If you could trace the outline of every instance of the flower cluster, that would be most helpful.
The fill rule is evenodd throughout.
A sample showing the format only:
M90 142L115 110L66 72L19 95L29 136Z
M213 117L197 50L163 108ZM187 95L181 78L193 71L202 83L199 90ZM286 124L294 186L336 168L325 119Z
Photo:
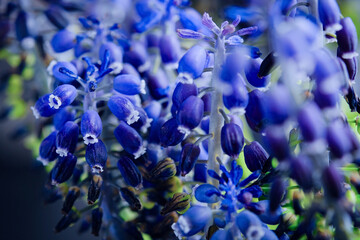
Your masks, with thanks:
M185 0L124 0L120 1L94 1L94 6L87 4L79 5L56 1L45 11L45 16L58 30L54 33L41 35L43 41L39 45L47 66L46 84L49 88L31 107L33 114L42 124L40 131L41 140L37 159L44 164L49 173L49 179L45 186L45 201L49 203L63 198L62 217L54 229L58 233L77 221L81 221L79 232L84 232L91 228L93 235L111 239L228 239L299 239L305 236L310 239L352 239L357 238L360 212L355 192L360 190L360 176L356 171L360 163L360 143L353 128L359 125L358 118L353 112L360 112L360 102L355 85L357 73L357 37L356 28L351 18L342 16L336 0L323 0L304 2L282 0L270 1L254 1L246 8L232 6L225 9L225 16L232 20L217 24L206 11L202 16ZM24 40L31 35L26 27L26 11L10 3L4 15L17 11L15 23L17 39L25 46ZM63 10L81 12L74 22L64 17Z

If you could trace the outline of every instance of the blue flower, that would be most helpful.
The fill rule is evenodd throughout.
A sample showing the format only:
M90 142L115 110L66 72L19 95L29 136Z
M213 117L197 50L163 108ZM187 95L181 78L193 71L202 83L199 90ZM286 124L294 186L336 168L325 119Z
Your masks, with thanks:
M65 156L64 157L60 156L57 161L51 172L52 180L52 184L55 185L62 183L66 181L72 176L77 160L76 156L75 156L70 153Z
M133 187L139 188L140 186L141 188L142 180L142 176L139 170L136 166L131 159L125 156L122 156L118 161L117 165L120 172L126 183Z
M92 172L96 173L103 172L107 159L107 150L105 144L100 140L99 139L97 143L90 144L86 147L86 151L85 158L87 162L92 170Z
M83 136L84 142L86 145L91 144L97 143L98 141L98 137L101 135L102 131L102 123L101 119L99 115L96 111L92 110L87 110L83 115L81 121L81 133Z
M79 129L77 124L71 121L67 121L64 125L58 132L56 138L56 153L57 153L62 157L66 156L70 153L74 153L78 141Z
M120 120L126 121L129 125L135 122L139 119L139 113L135 108L131 101L127 98L119 95L113 95L108 102L108 106L111 112Z
M65 29L58 31L53 37L51 40L51 45L54 51L58 53L64 52L71 49L75 46L75 41L76 37L75 34Z

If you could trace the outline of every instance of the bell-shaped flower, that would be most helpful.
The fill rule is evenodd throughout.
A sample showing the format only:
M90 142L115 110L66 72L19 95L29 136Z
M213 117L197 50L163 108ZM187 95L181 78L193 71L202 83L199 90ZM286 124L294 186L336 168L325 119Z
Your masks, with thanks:
M147 73L147 86L149 90L151 96L156 100L158 100L167 97L170 89L169 82L169 80L165 73L162 69L160 69L155 73Z
M206 65L207 59L207 53L205 49L201 46L199 45L195 45L186 52L184 56L180 59L178 68L179 78L181 82L188 83L192 83L193 79L200 77L203 72Z
M58 31L52 38L50 42L51 45L53 49L56 53L59 53L64 52L71 49L75 46L75 42L76 36L75 34L65 29Z
M69 84L59 85L50 95L49 98L49 103L48 103L51 108L57 109L65 107L69 105L74 101L77 96L77 89L73 86Z
M342 27L340 23L341 14L340 9L336 1L337 0L319 0L318 7L319 17L324 29L329 32L334 32L340 30Z
M166 146L174 146L181 142L184 139L185 135L185 134L179 131L178 128L179 126L177 122L176 118L172 118L170 119L164 123L160 129L160 139L161 145Z
M83 115L81 119L81 133L83 136L83 140L86 145L96 143L98 142L98 137L101 135L102 131L102 123L101 119L99 115L96 111L92 110L87 110Z
M56 138L56 153L57 153L62 157L67 156L69 152L70 153L74 153L78 141L79 129L78 125L71 121L67 121L64 125L58 132Z
M221 146L224 153L235 159L237 158L241 151L243 147L244 143L244 138L242 130L239 126L233 123L227 123L222 127L221 132Z
M120 172L123 178L127 184L133 187L138 188L141 186L142 182L142 176L139 170L132 160L129 158L125 156L122 156L118 161L117 165Z
M103 172L107 159L107 150L105 145L101 140L97 140L99 141L93 144L89 144L86 148L85 158L87 162L92 170L93 173L98 173Z
M56 129L59 130L62 128L67 121L74 121L75 119L75 112L67 108L64 108L62 109L54 115L53 120L53 124Z
M53 67L51 70L52 75L56 78L55 79L63 83L70 83L75 80L75 76L77 76L78 72L76 68L72 63L68 62L57 62ZM64 68L68 70L68 71L72 73L72 75L66 74L64 74L61 70L60 72L60 68Z
M336 32L337 40L340 52L341 52L341 57L345 59L351 59L358 56L357 50L358 40L356 28L351 18L347 17L340 20L340 23L342 27L342 29Z
M65 156L64 157L60 156L57 161L51 172L52 184L55 185L62 183L66 181L72 176L77 160L76 156L75 156L70 153Z
M244 147L244 156L246 165L249 170L253 172L259 170L261 171L269 157L269 155L266 151L260 144L259 142L255 141L254 141Z
M179 59L181 53L181 49L180 42L177 36L176 35L172 35L166 34L161 37L159 44L160 55L163 63L166 64L176 63Z
M123 74L115 77L114 80L113 86L116 91L123 94L128 95L145 94L146 92L145 88L146 86L145 81L140 79L138 76L129 74Z
M271 76L272 75L268 75L261 78L258 77L258 75L262 61L264 61L260 58L254 59L250 58L248 61L246 66L244 70L245 70L245 75L248 82L253 86L259 88L263 88L267 87L270 82Z
M191 96L197 96L198 94L198 89L196 85L194 84L186 84L179 82L176 86L173 93L172 98L173 105L177 111L179 109L184 100Z
M325 133L325 122L321 112L317 105L311 102L307 103L302 107L298 113L298 122L301 133L304 140L309 142L314 141L323 137L324 137Z
M108 102L108 106L111 112L120 120L126 121L129 125L135 122L139 119L139 113L135 108L132 102L127 98L120 95L113 95Z
M35 118L37 119L41 117L49 117L58 112L58 109L57 109L50 107L49 103L49 99L52 94L46 94L38 99L34 106L31 107L31 109Z
M191 130L197 127L200 123L203 117L204 111L204 105L203 101L199 98L195 96L190 96L182 103L179 109L177 114L178 130L186 135L190 133Z
M181 175L184 176L188 174L194 167L197 160L200 154L200 150L199 146L195 144L188 143L184 145L181 152L180 163L180 167Z
M45 166L48 162L50 162L56 159L58 155L57 156L56 149L56 137L57 133L58 132L54 131L48 135L41 143L39 149L39 155L37 159L37 160L42 162Z

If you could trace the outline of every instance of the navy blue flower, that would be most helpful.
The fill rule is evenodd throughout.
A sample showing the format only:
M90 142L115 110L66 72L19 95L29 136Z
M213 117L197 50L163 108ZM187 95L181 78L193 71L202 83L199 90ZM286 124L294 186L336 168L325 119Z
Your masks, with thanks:
M328 127L326 137L331 153L335 155L335 157L340 158L351 151L352 149L352 144L350 139L347 134L346 127L341 123L337 121L333 123L331 123Z
M142 138L136 130L127 124L125 122L121 121L118 127L114 129L114 134L116 138L120 144L124 149L127 152L134 155L135 159L139 158L142 155L146 152L146 148L143 146L143 142Z
M54 127L58 130L60 130L64 125L67 121L74 121L75 119L75 112L70 109L66 108L64 108L62 109L54 115L53 122Z
M285 159L289 156L290 152L288 140L287 136L286 136L283 128L278 126L270 126L265 129L264 134L265 132L264 141L265 145L268 147L270 155L271 155L277 158L277 159L281 161Z
M57 134L56 139L56 151L59 155L59 156L63 157L68 155L68 153L74 153L76 146L78 141L79 129L77 124L71 121L67 121L64 125L59 131Z
M52 182L53 186L64 182L68 180L72 175L76 165L77 161L77 160L76 156L75 156L70 153L63 157L59 157L56 163L51 172Z
M179 109L177 114L178 130L186 135L190 133L190 131L199 125L203 117L204 111L204 105L203 101L199 98L195 96L191 96L184 100Z
M243 135L242 130L239 126L233 123L227 123L222 127L221 132L221 146L224 152L225 153L231 157L235 159L237 158L241 151L243 147L244 143L245 140Z
M56 33L51 40L51 45L54 51L58 53L64 52L68 50L73 48L75 45L75 41L76 37L75 34L65 29L63 29Z
M54 131L48 135L41 143L39 149L39 157L36 159L42 162L45 166L48 162L55 160L57 158L56 147L56 137L57 133L58 132Z
M249 93L249 101L247 106L245 110L245 116L248 124L251 129L257 132L259 132L263 128L265 123L264 116L262 109L262 105L264 100L264 94L263 92L256 89Z
M322 177L323 184L324 186L325 194L331 198L336 200L341 198L344 194L343 177L339 172L334 165L331 164L323 170Z
M223 93L223 98L224 106L229 109L232 113L244 113L246 108L248 104L249 99L248 92L246 88L245 83L243 79L239 73L236 78L240 78L232 84L232 91L228 94Z
M326 31L333 32L341 29L342 27L339 22L340 22L341 14L340 9L336 1L337 0L319 0L318 8L320 20L323 25L323 27Z
M198 145L188 143L183 146L181 153L180 163L180 167L181 175L184 176L190 172L194 167L197 160L200 154L200 149Z
M49 103L48 103L51 108L57 109L65 107L69 105L74 101L77 96L77 91L75 87L71 85L67 84L66 84L58 86L50 95L49 98Z
M100 140L99 139L97 143L90 144L86 147L86 151L85 158L87 162L92 170L92 172L97 173L102 172L106 163L107 159L107 150L105 144Z
M176 118L171 118L163 124L160 130L160 139L161 145L166 146L174 146L181 142L184 139L185 135L185 134L179 131L178 128L179 126L177 122Z
M254 141L244 147L244 156L246 165L250 171L255 172L253 171L261 170L264 166L269 157L269 155L266 151L260 144L259 142L255 141Z
M169 35L167 34L162 36L159 42L159 48L161 57L164 64L176 63L178 60L180 56L181 51L180 42L176 35Z
M140 186L141 188L142 180L142 176L139 170L136 166L131 159L125 156L122 156L118 161L117 165L120 172L126 183L133 187L139 188Z
M135 110L135 108L131 101L127 98L119 95L113 95L108 102L108 106L111 112L120 120L126 121L129 125L135 122L139 119L139 112Z
M305 156L301 155L297 156L299 157L293 158L292 158L290 162L291 170L290 175L299 185L305 192L309 192L313 186L312 173L311 175L312 168L310 160Z
M317 106L316 104L309 102L311 103L306 103L300 110L298 114L298 121L302 136L305 141L314 141L318 139L320 139L325 136L325 122L323 118L322 114L320 110Z
M147 86L149 90L151 96L156 100L158 100L167 97L170 89L169 83L169 79L167 77L165 73L162 69L157 69L159 70L155 73L149 72L146 73L147 81Z
M102 220L103 214L102 208L99 207L92 210L92 234L95 236L99 236L99 232L102 224Z
M87 110L83 115L81 121L81 133L83 136L84 142L87 146L89 144L93 144L98 142L98 138L101 134L102 130L102 123L101 119L99 115L96 111L92 110Z
M129 74L121 74L123 75L118 75L114 80L114 90L118 91L120 93L127 95L145 94L146 93L145 88L145 81L140 79L139 78L138 76Z
M173 93L172 97L173 105L177 111L179 109L184 100L191 96L197 96L198 94L198 89L196 85L194 84L186 84L179 82L176 86Z
M184 82L185 83L192 83L193 79L195 79L201 76L206 65L207 57L207 53L203 47L199 45L195 45L186 52L184 56L180 59L179 63L178 70L180 81Z
M56 113L59 110L51 107L50 108L49 101L49 97L53 94L46 94L38 99L34 106L31 107L31 109L35 118L37 119L41 117L49 117Z

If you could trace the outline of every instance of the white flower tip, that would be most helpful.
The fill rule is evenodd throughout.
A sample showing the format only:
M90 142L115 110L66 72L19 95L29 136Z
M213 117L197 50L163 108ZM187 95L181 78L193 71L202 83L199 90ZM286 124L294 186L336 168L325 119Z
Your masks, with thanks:
M48 159L45 159L39 156L37 159L37 160L43 164L43 166L49 165L47 164L49 163Z
M84 144L88 145L89 144L93 144L98 142L98 140L97 136L93 134L88 133L83 137L84 143Z
M49 97L49 105L50 107L55 109L59 109L62 104L62 103L59 97L52 94Z
M66 157L68 153L68 150L64 148L58 148L57 147L56 152L60 157Z
M185 139L191 132L191 130L185 126L181 125L179 126L177 127L179 128L177 128L179 132L185 134L185 138L184 136Z
M97 164L92 167L92 172L96 174L98 174L104 171L103 167L101 165Z
M39 111L34 107L36 106L32 106L31 109L35 118L38 119L40 118L40 114Z
M177 83L182 82L180 83L187 84L192 84L193 82L193 78L191 74L184 72L181 73L180 72L177 78Z
M347 59L351 59L358 56L359 54L356 52L347 52L349 53L344 53L342 54L342 58Z
M146 61L144 64L138 67L138 71L141 73L145 72L147 70L151 67L151 65L150 61Z
M48 74L51 76L53 76L53 70L54 66L58 63L57 62L56 60L52 60L49 64L46 70L47 70Z
M145 90L146 84L144 80L141 80L140 85L140 93L142 94L146 94L146 88Z
M129 125L130 125L138 121L140 117L139 114L140 113L136 110L133 110L130 114L126 119L126 121L128 124Z
M146 148L142 145L141 145L138 150L134 153L133 154L135 159L139 158L141 156L146 152Z

